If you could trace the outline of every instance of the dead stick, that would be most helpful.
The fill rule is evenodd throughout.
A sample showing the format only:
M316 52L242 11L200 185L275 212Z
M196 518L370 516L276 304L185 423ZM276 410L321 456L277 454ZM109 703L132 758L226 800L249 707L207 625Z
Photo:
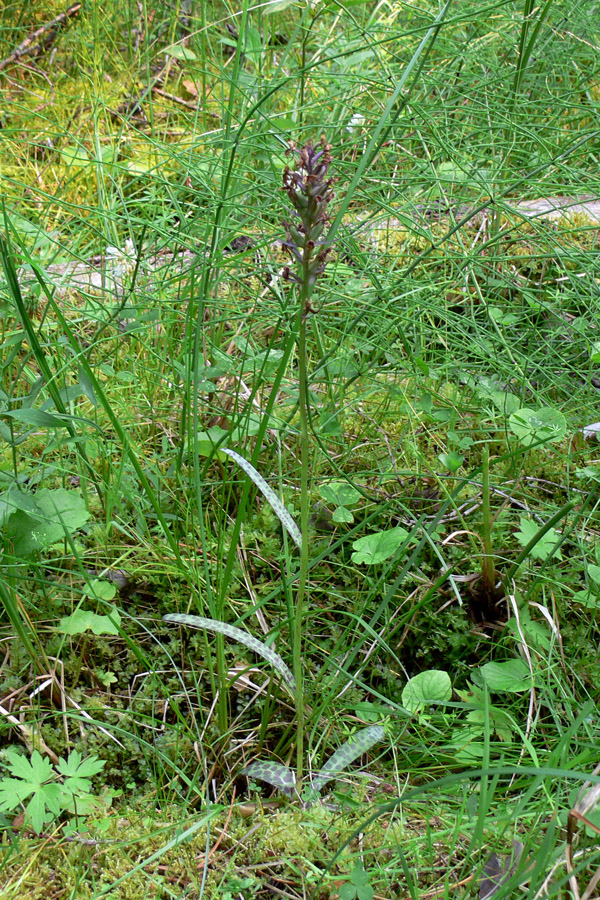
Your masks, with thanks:
M83 4L79 2L74 4L50 22L44 24L33 32L4 59L0 61L0 72L13 63L17 62L20 58L33 52L37 48L35 42L45 34L51 30L60 28L70 18L78 14Z

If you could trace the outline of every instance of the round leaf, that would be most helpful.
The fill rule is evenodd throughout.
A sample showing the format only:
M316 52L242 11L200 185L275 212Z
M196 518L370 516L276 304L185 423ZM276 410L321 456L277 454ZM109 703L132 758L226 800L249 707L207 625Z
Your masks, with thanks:
M83 167L91 163L90 156L84 147L72 145L70 146L66 146L58 151L64 162L68 165Z
M378 564L392 557L407 539L409 535L407 530L399 526L394 528L365 536L353 542L353 548L352 561L356 563L363 563L371 565Z
M523 408L513 413L509 418L509 426L511 430L519 439L523 445L527 447L542 442L552 442L560 440L566 432L567 427L565 418L560 411L547 407L537 410Z
M351 523L355 520L352 512L344 506L339 506L333 513L332 518L335 523Z
M531 673L523 660L515 659L502 662L491 662L484 665L480 670L482 676L490 691L495 692L519 693L529 691L532 686Z
M351 485L346 482L331 482L324 485L319 488L319 494L326 503L337 506L351 507L360 500L360 493Z
M173 44L165 49L163 52L174 58L183 61L194 60L198 59L196 55L190 48L177 44Z
M411 678L405 686L402 692L402 704L409 712L418 712L425 704L436 703L442 703L452 698L452 688L449 675L444 670L427 670Z
M356 889L354 885L350 883L346 883L340 886L338 893L339 900L355 900L356 896Z

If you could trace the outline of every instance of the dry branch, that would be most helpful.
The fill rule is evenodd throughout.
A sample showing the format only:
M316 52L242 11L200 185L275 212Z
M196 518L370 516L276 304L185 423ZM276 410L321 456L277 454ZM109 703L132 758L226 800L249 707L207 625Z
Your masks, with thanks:
M82 7L82 2L74 4L54 19L40 26L34 31L5 58L0 61L0 71L17 62L24 56L37 52L50 46L53 42L59 29L71 18L77 15ZM40 38L44 38L43 42L36 43Z

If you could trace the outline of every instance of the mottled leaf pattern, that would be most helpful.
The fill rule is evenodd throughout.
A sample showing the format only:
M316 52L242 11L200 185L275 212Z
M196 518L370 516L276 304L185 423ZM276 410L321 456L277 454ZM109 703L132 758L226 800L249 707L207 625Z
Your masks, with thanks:
M295 680L292 673L279 654L244 630L217 620L198 616L183 614L170 614L163 616L163 620L172 624L185 625L193 628L202 629L222 634L235 640L257 653L269 662L281 675L285 683L290 689L293 695L295 691Z
M242 774L268 783L281 790L287 795L292 797L295 789L296 780L294 771L287 766L277 763L266 761L256 761L243 769Z
M235 451L224 447L223 452L228 455L237 462L263 494L267 500L294 542L300 550L302 544L302 536L300 531L290 514L277 496L257 470L244 458Z
M341 746L329 759L313 779L312 786L316 792L320 792L325 785L345 769L357 758L368 750L371 746L384 738L385 730L381 725L371 725L359 731Z

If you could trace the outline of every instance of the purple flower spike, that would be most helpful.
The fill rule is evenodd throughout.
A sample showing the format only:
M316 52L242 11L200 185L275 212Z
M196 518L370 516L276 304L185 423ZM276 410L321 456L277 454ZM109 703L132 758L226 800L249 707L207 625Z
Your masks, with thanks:
M287 267L283 275L289 280L300 284L306 281L311 289L325 268L330 250L330 242L327 235L321 237L329 221L327 208L334 195L331 189L334 180L326 176L332 159L330 153L331 147L323 135L316 146L309 142L299 150L291 140L286 155L298 157L293 171L287 165L283 174L283 189L288 195L295 210L294 221L284 223L287 239L283 243L299 266L299 274L294 276Z

